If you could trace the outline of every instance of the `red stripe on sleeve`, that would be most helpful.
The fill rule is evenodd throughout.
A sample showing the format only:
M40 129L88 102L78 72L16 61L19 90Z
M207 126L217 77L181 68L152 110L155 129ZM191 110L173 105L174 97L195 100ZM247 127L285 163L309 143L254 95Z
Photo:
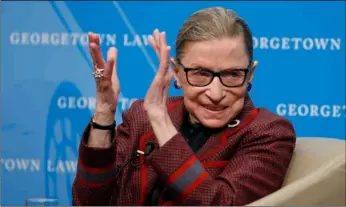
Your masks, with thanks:
M194 155L190 157L182 166L169 177L167 181L167 184L170 184L177 180L193 163L197 161L196 155L195 157Z

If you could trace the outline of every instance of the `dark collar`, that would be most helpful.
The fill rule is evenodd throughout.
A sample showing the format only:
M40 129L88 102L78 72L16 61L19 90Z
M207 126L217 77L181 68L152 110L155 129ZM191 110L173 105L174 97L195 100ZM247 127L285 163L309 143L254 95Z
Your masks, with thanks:
M210 135L218 133L224 130L227 126L227 125L223 127L219 128L209 128L204 126L203 124L199 123L192 123L192 122L188 113L185 113L184 115L184 119L183 121L180 129L183 130L190 130L190 133L197 133L201 132L206 135L210 136Z

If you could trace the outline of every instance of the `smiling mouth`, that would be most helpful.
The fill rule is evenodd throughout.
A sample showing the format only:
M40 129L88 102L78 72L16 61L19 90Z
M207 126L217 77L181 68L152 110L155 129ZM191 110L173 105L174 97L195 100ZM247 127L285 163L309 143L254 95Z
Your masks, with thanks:
M222 111L227 107L221 106L223 107L219 106L220 107L212 106L202 106L205 108L210 111L219 112L217 111Z

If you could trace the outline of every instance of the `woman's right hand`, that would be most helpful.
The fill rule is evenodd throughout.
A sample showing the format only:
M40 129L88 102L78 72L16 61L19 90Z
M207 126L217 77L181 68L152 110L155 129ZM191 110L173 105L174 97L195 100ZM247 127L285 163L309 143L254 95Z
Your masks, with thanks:
M110 48L107 53L107 63L104 59L100 47L100 40L98 35L94 33L88 33L89 43L89 49L93 62L94 69L93 74L96 84L96 104L94 118L95 122L101 125L109 125L113 124L118 101L118 97L120 92L120 86L116 70L117 50L114 46Z

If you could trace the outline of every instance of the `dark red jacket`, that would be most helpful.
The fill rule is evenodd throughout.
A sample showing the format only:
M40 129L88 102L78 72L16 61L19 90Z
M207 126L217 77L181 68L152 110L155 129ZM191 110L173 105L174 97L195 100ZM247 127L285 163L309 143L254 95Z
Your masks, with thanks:
M159 178L174 192L175 199L162 205L226 205L230 206L245 205L278 190L281 186L293 153L296 139L294 129L289 121L263 108L254 108L250 98L246 98L244 108L237 118L240 120L240 125L228 128L218 135L213 135L195 155L180 133L177 134L161 148L159 148L146 114L143 109L143 101L136 101L129 110L123 113L123 123L118 126L113 144L110 149L102 149L88 148L85 144L90 128L89 124L85 131L79 149L78 171L73 186L73 205L145 205L145 201ZM156 149L148 156L141 155L138 161L145 161L138 168L127 165L119 178L115 179L116 171L132 156L136 149L144 150L148 141L156 143ZM182 122L185 111L182 97L170 97L168 103L168 111L174 125L178 129Z

